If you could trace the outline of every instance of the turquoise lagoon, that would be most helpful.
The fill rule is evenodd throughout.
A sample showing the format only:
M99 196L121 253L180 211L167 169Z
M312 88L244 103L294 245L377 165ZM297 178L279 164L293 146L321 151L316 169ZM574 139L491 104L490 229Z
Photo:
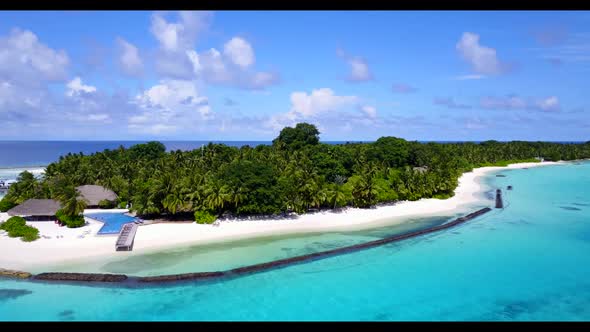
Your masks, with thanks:
M488 176L484 180L490 190L513 185L513 191L505 191L506 207L457 227L438 233L362 251L242 277L211 282L194 282L145 288L75 285L7 280L0 280L0 320L103 320L132 321L155 320L213 321L270 320L305 321L326 320L369 321L423 320L478 320L491 321L518 320L590 320L590 172L590 161L526 169L500 171L505 177ZM91 270L121 272L137 275L223 269L365 241L443 222L454 216L449 215L436 218L420 219L404 225L361 231L262 239L223 245L180 249L159 254L133 256L123 260L86 266ZM491 205L493 201L484 199L480 204Z

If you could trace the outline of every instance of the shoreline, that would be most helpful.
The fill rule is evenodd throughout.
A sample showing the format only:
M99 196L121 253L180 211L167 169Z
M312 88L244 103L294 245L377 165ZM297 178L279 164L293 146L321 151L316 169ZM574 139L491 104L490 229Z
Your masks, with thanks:
M358 230L400 224L411 218L432 216L447 213L455 213L484 201L482 195L484 186L480 179L495 171L564 164L566 162L544 162L511 164L505 167L499 166L477 168L462 175L453 197L444 200L432 198L415 201L403 201L368 209L348 208L336 212L324 211L299 215L292 218L264 218L248 219L234 218L221 221L219 226L201 225L194 223L160 223L140 226L137 232L133 252L115 252L116 236L95 235L103 224L87 217L87 226L74 229L59 227L51 222L33 222L29 223L39 229L41 239L30 243L4 236L0 237L0 252L9 253L19 253L12 257L4 254L0 260L0 267L11 269L24 269L33 271L57 265L84 263L95 260L122 259L132 256L189 246L200 245L275 236L335 231ZM0 213L0 220L6 219L6 213ZM110 210L110 212L120 212L124 210ZM88 209L86 213L97 212ZM42 236L51 236L50 240Z

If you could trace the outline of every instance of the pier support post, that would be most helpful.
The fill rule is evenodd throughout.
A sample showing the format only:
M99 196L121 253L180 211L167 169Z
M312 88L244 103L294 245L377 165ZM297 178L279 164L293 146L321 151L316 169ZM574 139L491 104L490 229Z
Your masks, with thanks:
M496 191L496 200L495 207L498 208L503 208L503 207L502 191L499 189L498 189Z

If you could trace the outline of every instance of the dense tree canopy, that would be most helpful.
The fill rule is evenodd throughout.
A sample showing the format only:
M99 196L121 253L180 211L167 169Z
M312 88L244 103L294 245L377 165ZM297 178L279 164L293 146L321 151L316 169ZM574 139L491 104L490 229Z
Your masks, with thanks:
M319 144L319 132L317 128L313 125L306 123L298 123L294 128L290 127L286 127L282 129L278 137L274 141L273 139L273 144L281 147L283 146L292 149L296 150L308 145L315 145Z
M230 213L239 215L284 213L290 211L301 213L309 210L347 206L368 207L375 204L400 200L415 200L427 197L443 198L452 196L461 174L475 167L506 164L519 161L531 161L538 156L550 160L570 160L590 157L590 143L572 144L515 141L511 142L488 141L480 143L429 143L411 142L397 137L383 137L372 143L323 144L319 142L319 131L313 125L304 123L283 129L272 145L232 147L221 144L212 144L190 151L165 151L164 145L157 142L136 145L128 149L122 147L89 155L69 154L47 166L44 178L39 180L25 171L10 189L3 203L20 203L29 198L56 198L63 202L68 213L74 214L84 207L74 199L76 186L87 184L100 184L117 192L121 204L130 203L132 210L147 217L151 215L196 218L203 222L210 222L209 216Z

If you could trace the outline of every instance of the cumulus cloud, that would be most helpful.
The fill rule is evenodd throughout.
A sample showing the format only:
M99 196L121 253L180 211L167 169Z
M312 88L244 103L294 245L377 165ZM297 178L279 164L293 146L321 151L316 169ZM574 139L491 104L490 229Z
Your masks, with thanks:
M165 80L160 82L160 84L153 86L137 96L136 97L136 101L142 108L149 109L158 109L172 112L174 109L186 106L199 107L207 104L207 97L200 96L195 83L190 81L174 80Z
M274 115L267 121L266 125L278 130L288 125L292 125L299 121L315 118L325 113L334 112L343 108L352 107L358 104L360 99L356 96L342 96L336 95L332 89L328 88L314 89L311 93L303 92L293 92L290 97L291 105L289 112Z
M392 90L394 93L407 94L412 93L417 91L417 89L416 88L406 84L400 83L396 83L392 85Z
M480 44L480 35L470 32L464 32L460 40L456 45L456 48L464 60L470 64L473 71L479 74L490 75L503 73L506 69L506 65L501 62L498 58L495 49L490 47L484 46Z
M291 101L291 112L302 115L304 117L308 117L316 115L323 112L332 111L345 106L350 106L358 102L358 97L354 96L337 96L332 89L326 88L320 88L313 91L309 94L305 92L293 92L290 97Z
M161 14L157 13L152 16L151 32L158 41L160 46L156 56L156 71L165 78L179 80L201 80L206 83L222 85L245 89L264 89L269 86L276 84L281 80L277 72L254 70L254 66L256 57L254 48L249 41L241 37L233 37L224 44L221 52L216 47L205 51L198 51L194 49L200 35L209 28L212 14L208 12L180 12L178 21L170 22Z
M255 61L254 52L250 44L245 39L238 37L234 37L224 45L224 54L235 64L242 68L247 68L254 64Z
M208 119L213 113L208 103L208 98L200 94L197 87L197 83L192 81L176 80L161 80L159 84L155 85L136 96L134 103L138 105L142 112L128 117L128 128L136 132L152 134L162 134L176 131L179 128L189 128L199 122Z
M48 106L43 102L49 99L49 92L44 88L31 88L11 83L7 81L0 82L0 122L5 122L10 119L26 121L37 114L42 113L42 105Z
M132 44L128 42L122 38L117 38L117 44L119 49L119 53L118 62L121 69L123 73L129 76L136 77L141 76L143 72L143 61L139 54L138 48Z
M339 48L338 48L336 52L339 57L344 59L350 68L350 72L346 79L352 82L361 82L370 81L374 78L365 59L361 57L357 56L351 56L347 55L345 51Z
M512 110L533 110L551 112L559 111L561 109L559 99L555 96L551 96L544 98L525 98L515 95L508 96L502 97L487 96L480 99L480 107L487 109Z
M433 101L435 105L438 105L446 107L450 109L470 109L473 108L469 105L461 103L456 102L452 97L446 98L437 97Z
M69 64L69 58L64 50L55 50L42 43L34 33L30 31L14 28L8 36L0 37L0 79L11 82L26 85L37 85L44 81L59 81L64 80L67 76L67 67Z
M151 27L150 31L158 41L163 50L169 52L183 51L194 47L198 36L209 28L213 14L206 11L180 11L178 14L178 21L174 22L168 22L162 13L156 13L152 15Z
M90 85L86 85L82 83L82 81L80 77L76 77L70 81L66 84L67 90L65 94L70 97L77 96L83 94L87 94L92 93L97 91L96 87Z
M352 58L348 62L351 68L351 71L349 79L356 82L368 81L374 79L365 60L359 57Z
M181 11L177 13L177 21L173 22L169 22L166 18L163 13L156 13L152 15L150 31L159 43L159 49L156 55L156 70L159 74L169 78L190 80L194 79L193 66L192 62L189 57L188 52L194 49L199 36L209 28L213 14L209 12L193 11Z
M223 54L215 48L212 48L200 54L194 51L189 51L188 56L193 65L193 72L207 83L230 86L246 89L260 90L280 82L280 76L275 72L255 71L250 69L254 62L254 53L252 49L252 57L248 56L244 58L236 58L226 49Z
M551 96L537 101L536 106L540 109L544 111L559 111L560 109L559 99L555 96Z
M377 114L377 111L375 107L371 106L362 106L361 109L369 118L376 118Z

